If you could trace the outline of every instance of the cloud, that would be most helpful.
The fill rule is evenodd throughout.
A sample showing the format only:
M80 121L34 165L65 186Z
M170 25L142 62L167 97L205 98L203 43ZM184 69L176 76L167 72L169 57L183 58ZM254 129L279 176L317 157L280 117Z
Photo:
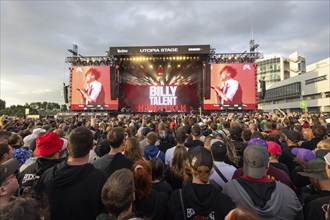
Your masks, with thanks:
M61 96L62 82L69 84L69 64L64 62L66 57L72 55L66 50L71 48L74 43L79 46L79 53L86 56L105 55L111 46L182 45L197 44L210 44L218 53L231 52L243 52L249 49L249 42L253 37L260 46L258 50L265 54L279 54L285 57L295 51L306 54L308 64L330 56L329 35L330 5L329 1L1 1L1 79L0 98L6 100L8 104L22 104L33 101L45 101L64 102Z

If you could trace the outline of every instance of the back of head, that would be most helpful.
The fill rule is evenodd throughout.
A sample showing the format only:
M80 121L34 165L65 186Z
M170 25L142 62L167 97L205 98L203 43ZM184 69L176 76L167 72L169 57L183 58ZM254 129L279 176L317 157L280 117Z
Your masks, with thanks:
M198 124L194 124L196 125L193 125L191 131L191 135L196 137L200 136L202 131L201 132L201 128Z
M134 181L132 171L128 169L124 168L114 172L108 179L104 185L102 190L101 199L103 204L109 213L116 216L120 215L123 212L129 209L134 199Z
M209 177L210 176L213 165L213 160L211 152L201 146L197 146L189 150L188 154L190 166L192 168L192 172L193 176L197 177L200 181L204 183L208 183Z
M249 209L239 207L241 208L236 208L230 211L226 217L225 220L258 220L260 219L258 215Z
M111 129L107 135L107 139L110 144L111 147L114 148L118 148L122 146L125 136L125 132L123 128L121 127L116 127L112 129Z
M85 127L78 127L74 129L70 132L69 138L69 142L68 146L69 150L69 156L75 158L79 158L84 157L90 153L88 152L92 149L93 145L93 135L90 129L89 129Z
M149 132L146 137L146 141L148 145L155 145L155 144L158 139L158 135L154 132Z
M211 150L213 157L215 161L224 161L226 158L227 153L227 149L226 145L223 141L217 140L219 141L215 141L211 146Z
M20 220L28 220L45 219L49 219L48 213L47 213L40 208L36 200L32 198L28 197L18 197L12 200L11 200L7 207L6 207L0 215L0 219L7 220L11 219Z
M179 127L175 134L176 140L177 142L182 144L183 143L184 143L187 137L187 133L184 128L180 127L180 129Z
M135 162L133 166L132 167L134 180L135 186L135 190L136 196L138 200L147 197L150 193L152 189L152 172L151 167L149 162L144 160L140 160L136 162Z
M152 180L161 180L163 177L164 168L164 164L160 158L152 158L150 161L151 166L152 170Z
M313 127L312 131L315 138L321 139L324 138L324 137L326 133L326 128L322 126L317 126Z

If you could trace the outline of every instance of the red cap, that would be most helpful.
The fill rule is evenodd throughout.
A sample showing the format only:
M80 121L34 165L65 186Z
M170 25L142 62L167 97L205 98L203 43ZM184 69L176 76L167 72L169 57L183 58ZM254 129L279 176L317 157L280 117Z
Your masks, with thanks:
M49 132L41 136L36 139L36 148L34 152L34 155L39 156L48 156L60 151L64 143L64 141L63 140L59 138L57 134L53 132Z
M277 143L272 141L269 141L267 142L268 146L268 152L273 155L277 155L282 152L281 146Z

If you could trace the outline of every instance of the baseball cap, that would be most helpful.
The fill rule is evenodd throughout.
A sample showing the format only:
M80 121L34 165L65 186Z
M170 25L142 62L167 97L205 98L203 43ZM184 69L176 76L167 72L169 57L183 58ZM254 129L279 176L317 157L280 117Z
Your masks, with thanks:
M181 127L179 128L178 129L175 134L176 138L177 141L184 142L187 136L187 134L185 130L183 130L185 129Z
M248 140L247 146L257 144L259 144L267 148L268 148L268 145L266 141L262 139L256 138L252 138L249 142Z
M227 149L225 143L223 141L216 139L212 139L211 142L211 150L213 157L215 161L224 161L226 157L227 151Z
M308 162L303 165L303 172L299 172L297 173L303 176L310 177L321 180L325 180L329 178L328 177L325 168L325 162L321 160L313 160Z
M234 128L229 128L228 130L230 133L232 139L235 140L239 139L241 136L242 130L238 127Z
M325 161L330 167L330 153L328 153L328 154L324 156Z
M289 131L285 132L285 134L289 140L294 141L292 142L298 143L301 139L301 134L293 130L287 130Z
M17 171L18 171L19 167L19 162L14 158L12 158L8 160L1 164L0 165L0 185L9 177Z
M53 132L49 132L41 136L36 139L36 148L34 152L34 155L39 156L48 156L55 153L60 151L64 144L64 143L63 139L60 139L57 134Z
M198 170L199 167L204 166L208 167L210 171L212 169L213 165L213 160L211 152L202 146L197 146L188 150L189 161L191 166L194 170Z
M268 165L269 159L269 153L267 149L263 145L257 144L252 144L254 145L247 146L243 154L243 170L244 174L250 177L258 179L262 178L265 174L266 169Z
M282 151L281 146L277 143L272 141L268 141L267 143L268 147L268 152L273 155L277 155L281 153Z
M296 159L301 160L305 162L312 161L310 160L315 160L316 158L316 156L311 150L303 148L293 148L291 151L292 154L296 156Z

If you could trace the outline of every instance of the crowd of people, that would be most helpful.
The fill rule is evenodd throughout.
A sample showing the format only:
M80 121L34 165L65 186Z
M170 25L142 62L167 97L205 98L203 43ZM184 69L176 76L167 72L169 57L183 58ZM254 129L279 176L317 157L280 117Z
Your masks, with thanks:
M2 117L0 123L0 219L52 219L56 220L75 219L156 219L183 219L237 220L242 219L325 219L330 220L330 116L323 114L289 113L269 114L264 113L201 115L188 114L172 115L140 115L132 114L113 116L97 116L88 117L76 115L71 117L34 119L24 118Z

